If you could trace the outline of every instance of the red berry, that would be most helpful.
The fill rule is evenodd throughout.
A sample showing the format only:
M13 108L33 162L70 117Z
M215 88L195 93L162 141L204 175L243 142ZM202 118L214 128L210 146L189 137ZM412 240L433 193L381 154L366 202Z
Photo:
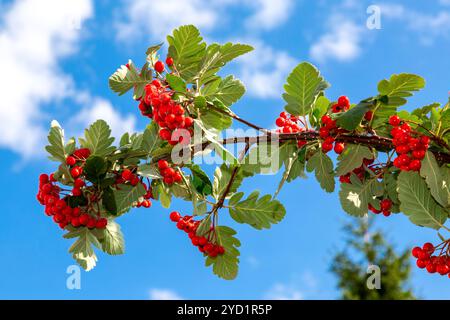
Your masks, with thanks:
M86 225L88 228L93 229L96 225L96 220L93 218L89 218L88 223Z
M413 248L412 251L412 256L416 258L418 258L419 254L422 250L420 247L417 246Z
M81 225L86 226L88 224L90 217L88 214L83 214L79 217L79 221Z
M73 178L77 178L81 175L82 171L81 167L75 167L71 169L71 174Z
M77 227L81 226L80 225L80 222L78 217L75 217L71 219L71 222L72 226Z
M327 124L331 122L332 120L330 116L326 115L322 116L321 120L322 124L326 125Z
M429 144L430 140L431 139L427 136L423 136L420 138L420 142L424 145L427 146Z
M135 186L139 184L140 180L138 176L136 175L132 175L131 179L130 180L130 184L133 186Z
M170 216L170 220L174 222L179 222L181 218L181 216L178 212L174 211L172 212L171 212Z
M287 113L283 111L284 112L281 112L279 116L286 119L288 116L288 114Z
M159 131L159 135L163 140L168 141L171 139L171 135L172 135L170 131L169 130L164 128Z
M163 72L165 67L163 62L161 61L157 61L154 66L155 71L159 73L162 73Z
M121 177L126 181L130 181L133 175L132 171L128 169L126 169L122 171Z
M408 153L410 149L408 145L404 144L397 146L396 149L397 154L404 154Z
M68 156L66 159L66 164L70 166L72 166L76 164L77 160L76 161L75 157L71 156Z
M158 163L158 167L160 171L161 171L168 168L169 166L168 162L165 160L159 160Z
M319 129L319 136L324 139L328 137L329 135L329 130L323 127Z
M370 110L366 112L364 116L365 120L369 121L372 120L373 116L373 112Z
M168 56L166 59L166 63L168 66L172 66L174 62L173 60L174 59Z
M416 160L412 160L409 165L409 170L414 171L419 171L421 167L421 162L419 160L415 159Z
M323 143L322 146L322 150L325 154L326 153L332 150L333 148L333 144L329 143Z
M422 248L423 250L424 251L430 253L434 252L434 247L432 243L431 243L428 242L424 244Z
M108 222L106 218L100 218L100 219L96 221L95 228L99 229L103 229L107 226L107 222Z
M76 188L80 188L84 186L85 184L85 183L82 179L78 178L74 181L74 187Z
M382 201L381 199L380 205L382 210L390 210L392 206L392 201L389 199L383 199Z
M389 124L395 127L399 125L401 121L401 119L396 115L394 115L389 118Z
M421 160L425 157L426 151L424 150L415 150L412 152L412 156L416 159Z
M420 260L420 259L416 261L416 265L420 268L422 269L426 267L428 263L427 262L426 260Z
M346 96L341 96L338 98L338 102L337 102L340 106L344 106L345 107L350 106L350 101L348 97Z
M284 118L280 117L276 119L276 125L279 127L283 127L285 124L286 120Z
M427 264L426 268L429 273L435 273L436 271L436 265L432 263L428 263L430 264Z
M334 149L335 153L340 154L342 153L345 147L345 144L343 143L336 143L334 147Z
M82 195L82 192L80 188L73 188L72 191L73 196L77 197Z

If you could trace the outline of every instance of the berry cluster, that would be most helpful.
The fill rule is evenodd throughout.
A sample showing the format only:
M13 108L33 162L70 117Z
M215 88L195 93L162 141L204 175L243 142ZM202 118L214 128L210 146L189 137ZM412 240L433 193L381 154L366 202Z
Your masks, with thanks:
M332 113L336 113L343 112L347 111L350 107L350 101L348 97L346 96L340 96L338 99L338 101L332 105Z
M82 192L81 188L85 186L85 182L82 178L83 171L83 167L87 158L89 158L91 151L87 148L81 148L76 150L70 155L66 159L66 163L69 167L70 173L74 180L74 185L71 193L75 196L81 196Z
M198 227L201 221L195 221L192 216L186 216L182 217L179 212L173 211L170 215L170 220L177 223L177 228L186 232L191 240L191 241L194 246L198 247L199 251L207 255L212 258L224 254L225 250L223 246L212 243L212 239L214 234L214 228L212 227L206 236L198 236L196 233Z
M279 116L276 120L276 125L280 128L275 131L278 133L293 133L304 132L305 128L300 126L299 123L300 121L298 117L289 114L285 112L281 112ZM300 148L307 144L307 140L298 140L297 143L298 147Z
M116 179L116 183L122 184L123 183L128 183L133 186L135 186L139 184L140 183L140 179L138 175L134 174L130 169L124 169L121 174L119 180Z
M336 125L336 120L332 120L330 116L324 115L321 119L322 126L319 130L319 136L323 139L322 148L322 152L326 153L332 150L334 142L334 150L337 154L341 154L345 147L345 143L335 143L334 137L339 131Z
M61 188L57 185L53 175L41 174L39 178L39 191L37 195L37 198L41 205L45 205L45 213L49 216L53 216L53 220L63 229L69 224L75 227L85 226L92 229L94 228L103 229L107 226L107 219L99 217L93 217L85 212L79 207L71 207L67 201L69 196L60 197Z
M158 124L160 128L159 134L162 139L169 142L169 144L174 145L178 143L189 143L191 139L186 139L186 135L175 131L182 129L187 129L191 137L192 135L192 128L194 120L187 113L185 107L173 100L172 97L174 92L167 86L162 84L157 78L150 83L146 85L144 97L140 100L139 109L143 115L153 119ZM172 137L177 137L173 139Z
M177 169L176 171L176 166L171 167L169 163L165 160L159 160L158 163L158 167L159 171L163 178L163 182L166 184L170 185L174 183L178 183L182 181L182 177L179 171Z
M428 242L421 247L414 247L412 250L412 255L417 259L416 264L419 268L424 269L424 268L430 273L439 273L440 275L444 275L448 274L449 279L450 277L450 257L447 253L448 249L448 242L446 241L436 246ZM433 255L433 253L439 250L439 255Z
M154 199L151 187L149 189L145 183L142 183L147 192L146 193L143 197L144 199L141 201L137 202L136 207L141 208L139 207L150 208L152 205L152 203L150 199Z
M356 168L351 172L341 176L339 178L340 183L351 183L350 175L354 174L361 182L368 178L372 178L373 174L377 175L380 178L382 178L385 167L379 165L374 163L374 159L364 159L363 163L360 167ZM386 217L391 215L391 211L393 206L393 203L391 199L384 197L378 197L375 199L380 201L380 209L375 208L372 204L368 203L368 209L375 214L379 214L381 213ZM366 170L370 170L370 173Z
M391 130L391 134L393 138L392 142L394 144L397 156L394 160L394 166L403 171L419 171L421 167L421 160L424 158L429 145L430 140L428 136L424 136L412 131L408 123L401 120L397 115L394 115L389 118L389 124L393 126Z

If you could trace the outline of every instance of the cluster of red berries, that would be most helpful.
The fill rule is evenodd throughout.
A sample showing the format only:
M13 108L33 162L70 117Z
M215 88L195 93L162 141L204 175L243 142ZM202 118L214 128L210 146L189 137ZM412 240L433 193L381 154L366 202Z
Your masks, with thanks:
M305 128L300 126L298 123L299 122L299 118L295 116L289 114L285 112L281 112L275 123L280 128L275 131L278 133L293 133L304 132ZM307 140L298 140L297 143L298 147L300 148L307 144Z
M143 115L153 119L158 124L160 128L159 134L162 139L169 142L172 146L178 143L189 143L191 139L186 139L186 134L183 132L175 132L178 130L183 129L188 130L189 136L192 136L192 128L194 120L187 114L186 110L183 106L172 99L173 91L164 86L157 78L150 83L146 85L144 95L140 102L139 107ZM172 137L177 137L173 139Z
M394 166L403 171L419 171L421 167L421 160L424 158L429 145L430 140L428 136L424 136L417 133L412 132L409 124L401 120L397 115L394 115L389 118L389 124L393 126L391 133L393 139L392 141L395 147L396 152L398 156L394 160Z
M322 126L319 130L319 136L323 139L322 148L322 152L326 153L332 150L334 142L334 150L337 154L341 154L345 147L345 143L335 143L335 137L339 130L336 125L336 120L332 120L331 116L325 115L321 119Z
M371 211L375 214L379 214L381 213L385 216L387 217L391 215L391 211L393 203L391 202L393 201L388 198L385 198L380 201L380 208L379 210L374 207L369 203L368 208Z
M37 198L40 204L45 206L45 213L49 216L53 216L53 220L63 229L69 224L75 227L85 226L92 229L94 228L103 229L107 226L107 219L99 217L94 217L82 211L81 207L72 207L67 204L67 196L61 199L60 195L61 189L56 183L53 175L41 174L39 178L39 191L37 195Z
M123 184L128 182L130 185L135 186L139 184L140 183L140 179L138 175L134 174L130 169L124 169L121 174L119 178L120 179L116 179L116 183L119 184Z
M331 108L333 114L334 113L344 112L347 111L350 107L350 101L348 97L346 96L340 96L337 102L333 104Z
M182 177L180 173L176 168L175 166L171 167L167 160L159 160L158 163L158 168L160 173L163 178L163 182L166 184L170 185L174 183L178 183L182 181Z
M448 242L444 242L435 247L432 243L427 242L422 247L414 247L412 250L412 255L417 259L416 264L419 268L424 269L424 268L430 273L439 273L440 275L444 275L448 274L449 279L450 277L450 258L447 254L445 249L448 247ZM433 255L433 253L440 249L440 253L437 255Z
M177 223L177 228L186 232L191 240L192 244L197 247L198 247L199 251L207 255L212 258L224 254L225 250L224 247L213 243L210 239L214 231L213 226L208 233L208 236L198 236L196 233L198 227L201 221L194 220L192 216L186 216L182 217L179 212L173 211L170 215L170 220Z
M165 68L165 66L163 62L159 60L155 62L154 67L155 71L161 74L162 73L164 72ZM168 56L166 59L166 64L170 67L172 67L174 62L172 58Z
M145 183L142 183L142 184L146 190L146 194L142 197L145 198L141 201L137 202L136 207L141 208L139 207L150 208L152 205L152 203L150 199L154 199L151 187L149 189Z
M81 188L85 186L85 182L82 178L83 171L83 167L86 160L90 156L91 152L88 148L81 148L76 150L70 155L66 159L66 163L69 167L70 173L74 180L74 185L71 193L75 196L81 196L82 194Z

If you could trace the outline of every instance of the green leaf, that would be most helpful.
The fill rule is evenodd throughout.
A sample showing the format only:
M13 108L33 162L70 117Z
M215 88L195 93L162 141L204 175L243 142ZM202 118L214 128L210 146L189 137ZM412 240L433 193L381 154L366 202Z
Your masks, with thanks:
M431 195L426 183L417 172L406 172L402 171L398 178L398 190L400 203L400 208L403 213L408 216L412 223L422 226L432 228L437 230L441 228L447 218L447 214L442 207L438 205Z
M160 174L156 164L152 163L152 164L140 164L137 171L138 175L152 179L161 179L162 177Z
M347 144L344 151L338 156L338 160L339 160L338 164L336 168L336 176L341 176L346 174L361 166L364 159L373 159L374 155L368 147L360 145Z
M434 103L418 108L412 111L412 114L418 117L419 118L421 118L428 114L432 109L435 109L440 107L440 103Z
M237 44L227 43L223 45L215 44L210 44L206 50L206 53L200 65L200 70L195 78L199 80L200 85L205 84L209 82L217 79L216 73L228 62L240 56L253 50L252 46L241 44Z
M322 91L329 87L329 85L320 74L317 68L309 63L304 62L295 67L294 69L288 77L287 82L284 87L285 91L283 98L287 104L285 107L286 111L297 116L303 116L309 114L317 98Z
M312 113L311 122L312 125L315 126L321 123L321 117L326 114L328 109L330 105L330 103L329 99L324 96L319 96L315 102Z
M211 195L213 186L209 178L205 172L197 165L190 165L189 167L192 172L192 184L196 191L204 196Z
M103 231L103 236L100 241L103 251L111 255L122 255L125 251L125 247L124 238L120 226L116 222L112 220L108 220L108 223L106 227Z
M166 187L163 183L159 183L155 189L152 189L157 192L157 196L161 204L164 208L169 208L171 203L171 196L170 189Z
M234 165L228 166L226 164L222 164L221 166L216 168L214 175L213 190L213 195L216 200L220 198L227 187L232 175L232 173L235 167ZM242 170L238 169L237 173L236 173L232 184L230 188L226 198L231 197L238 189L242 183L244 178L244 174Z
M166 80L170 87L175 91L181 93L185 93L186 91L186 83L179 77L173 74L167 74L166 76Z
M362 101L354 107L343 113L337 118L337 125L342 128L351 131L357 128L361 122L366 112L373 109L375 105L372 100L368 102L366 101Z
M206 51L206 44L204 43L199 31L194 25L184 25L173 31L173 35L167 37L168 42L170 45L169 50L169 54L174 60L174 66L180 75L184 80L188 81L196 75L198 71L199 64Z
M247 175L262 174L270 174L278 172L281 168L284 162L295 156L296 147L293 148L294 144L287 143L279 144L278 141L270 141L266 142L262 140L257 146L252 148L242 162L242 168Z
M308 172L315 171L315 175L321 186L326 192L333 192L335 187L335 183L333 169L333 163L331 159L325 154L319 150L308 160L306 168Z
M120 95L124 94L136 86L144 86L147 84L147 80L141 78L138 72L132 64L131 59L128 64L129 68L126 65L122 65L115 73L110 76L109 81L109 86L112 90Z
M79 138L82 147L90 149L91 155L104 156L111 154L116 148L111 144L114 142L114 138L111 135L111 131L107 123L103 120L96 120L89 128L85 130L85 138Z
M64 139L64 131L56 120L51 121L51 128L48 135L48 139L49 145L45 146L46 151L50 154L49 159L54 161L58 161L64 163L66 162L66 153Z
M118 211L117 210L117 206L114 192L111 187L108 187L103 190L102 202L103 206L107 212L113 215L117 215Z
M383 187L380 181L376 177L362 182L355 174L351 174L351 183L341 183L341 189L339 193L339 197L341 202L341 205L345 212L353 216L361 217L368 213L368 205L374 201L374 197L383 195Z
M108 165L106 161L105 161L103 157L95 156L90 156L86 161L83 172L86 176L87 180L97 184L101 179L105 177L106 174L108 169Z
M229 116L224 114L217 111L212 108L205 108L201 116L201 120L205 127L208 129L221 131L228 128L232 125L232 118ZM227 107L219 100L215 100L212 102L215 107L224 111L229 114L232 114L231 110Z
M379 82L378 86L378 90L381 96L388 96L388 105L400 106L406 104L406 97L412 96L413 92L418 91L425 86L425 81L422 77L412 74L403 73L401 74L393 74L389 80L385 79Z
M436 201L443 207L447 207L449 203L448 204L449 191L448 187L443 179L443 176L440 168L432 152L427 151L425 158L422 160L422 164L420 174L425 180L430 190L431 194Z
M222 102L226 106L230 106L236 102L244 95L245 91L245 87L241 81L237 79L231 75L217 82L217 87L211 92L207 91L205 95L211 99L215 98ZM212 90L209 86L207 89Z
M224 226L217 226L215 230L218 241L218 243L224 247L225 251L223 255L219 255L213 258L207 257L205 264L207 266L213 265L213 273L222 278L227 280L231 280L236 278L238 272L239 256L240 254L237 248L240 246L240 242L235 236L237 232L228 227Z
M130 137L130 136L128 132L127 132L123 134L120 140L120 144L119 142L120 147L124 147L130 144L131 144Z
M79 237L72 245L69 250L70 253L72 253L73 257L86 271L90 271L96 264L97 258L93 249L92 246L101 247L101 245L98 240L92 232L86 226L70 232L63 237L70 238Z
M244 195L242 192L237 193L231 197L228 204L231 217L239 223L245 223L250 225L256 229L269 229L271 225L279 222L284 218L286 211L282 204L277 200L272 199L271 195L265 195L259 198L259 191L253 191L246 200L241 200Z
M149 155L153 155L154 151L161 145L162 141L159 136L159 130L158 125L154 122L153 122L147 126L143 133L141 142L140 143L140 147L139 149L145 152Z
M206 108L207 106L207 101L205 97L203 96L196 96L194 99L194 103L195 107L200 108Z
M127 212L131 207L133 203L138 201L140 197L145 195L146 191L142 184L140 183L135 186L127 185L123 184L119 185L117 190L114 191L114 196L116 200L117 212L119 216Z

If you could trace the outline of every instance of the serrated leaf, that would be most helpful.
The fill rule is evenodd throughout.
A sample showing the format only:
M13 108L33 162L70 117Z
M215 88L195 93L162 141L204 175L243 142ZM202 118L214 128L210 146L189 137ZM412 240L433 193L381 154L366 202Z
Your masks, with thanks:
M259 191L253 191L245 200L241 200L244 195L242 192L236 194L231 197L228 204L231 217L239 223L245 223L250 225L256 229L269 229L271 225L279 222L285 217L285 209L281 203L277 200L272 199L272 195L266 195L259 197Z
M103 206L107 212L113 215L117 215L117 205L116 203L114 191L109 187L108 187L103 190L102 202Z
M443 176L440 168L432 152L427 151L425 157L422 161L422 165L420 170L420 174L425 180L428 186L433 197L441 206L446 207L448 206L449 191L448 187L443 179Z
M385 79L379 82L378 86L378 90L381 96L388 96L388 105L400 106L406 103L406 97L412 96L413 92L418 91L425 86L425 81L422 77L412 74L403 73L401 74L395 74L391 76L389 80Z
M427 105L420 108L417 108L411 112L411 113L419 118L421 118L427 114L433 109L438 108L440 107L440 103L433 103L428 105Z
M214 175L213 188L213 195L216 200L220 198L225 190L231 178L233 170L234 170L235 166L227 166L226 164L222 164L221 166L216 168ZM226 198L231 197L238 189L242 183L243 179L244 179L244 175L241 169L238 169L237 173L236 173L232 184L230 188Z
M50 155L49 159L60 162L65 163L66 159L66 154L64 138L64 131L56 120L51 121L51 127L48 136L48 140L49 144L45 148Z
M344 151L339 155L338 160L339 161L336 168L336 176L341 176L346 174L361 166L364 159L373 159L374 155L368 147L360 145L347 144Z
M400 204L400 208L403 213L408 216L412 223L422 226L439 230L445 222L447 217L447 213L432 197L425 181L421 178L419 174L415 172L408 172L402 171L398 178L398 189Z
M97 184L98 183L99 183L102 178L104 178L106 173L108 169L108 165L106 161L105 161L103 157L95 156L91 156L86 160L83 172L85 175L87 180Z
M358 127L362 120L366 112L373 109L375 105L372 101L366 102L368 101L362 101L354 107L343 113L337 118L336 122L338 126L342 128L347 130L352 131Z
M213 194L212 193L213 187L211 182L209 178L205 172L197 165L190 165L189 167L192 172L192 185L198 193L205 196Z
M146 191L142 184L139 183L135 186L128 185L122 184L118 185L118 189L114 191L114 196L116 201L117 211L117 215L121 215L128 211L131 207L133 203L138 201L139 198L145 195Z
M255 147L251 148L247 155L241 163L242 168L247 175L262 174L272 174L278 172L281 168L284 162L293 157L295 148L292 148L293 145L288 143L279 144L278 141L262 141Z
M181 93L185 93L186 91L186 84L183 79L173 74L167 74L166 76L166 80L170 87L172 89L177 92Z
M208 46L204 57L201 62L199 71L195 78L199 81L200 85L205 84L211 81L215 81L217 78L216 74L225 64L238 57L253 50L251 46L243 44L237 44L227 43L223 45L215 44L215 43Z
M84 227L65 235L66 238L70 238L79 237L72 245L69 250L70 253L72 253L74 259L87 271L88 271L95 267L97 258L93 249L92 246L101 247L101 245L98 240L92 232L87 228Z
M130 144L131 143L130 138L130 136L128 132L127 132L123 134L120 140L120 144L119 142L120 147L124 147Z
M217 86L213 89L210 85L207 89L205 95L211 99L215 98L222 102L226 106L230 106L236 102L244 95L245 91L245 87L242 82L238 79L234 78L234 76L230 75L225 78L218 81Z
M102 247L103 251L111 255L119 255L125 253L125 247L124 238L119 224L112 220L108 220L108 223L106 227L103 231L103 236L100 242Z
M224 226L216 226L215 230L218 241L217 242L224 247L225 251L223 255L219 255L213 258L207 257L205 264L207 266L213 265L213 273L222 278L227 280L231 280L236 278L238 272L239 256L240 254L237 248L240 246L240 242L235 236L237 232L228 227Z
M333 163L331 159L325 154L319 150L308 160L306 168L308 172L314 171L316 178L319 182L322 188L327 192L333 192L335 187L335 182L333 170Z
M297 116L303 116L309 114L317 98L322 91L329 87L329 85L320 74L317 68L311 64L306 62L303 62L296 66L287 78L287 82L284 86L285 92L283 98L287 104L285 107L286 111Z
M98 120L88 127L85 131L85 138L79 138L80 143L83 148L87 148L91 151L91 155L104 156L111 154L116 148L111 144L114 142L114 138L111 135L111 130L107 123L103 120Z
M147 80L141 78L134 66L132 66L132 62L130 61L128 62L129 67L123 65L119 68L118 68L116 72L110 76L109 81L109 86L112 90L120 95L124 94L136 86L144 86L147 84Z
M199 31L194 25L184 25L174 30L173 35L167 37L168 42L170 45L169 50L169 54L174 60L174 65L183 80L189 81L198 72L199 64L206 51L206 44L204 43Z
M201 116L201 120L205 127L206 128L212 130L216 130L220 131L224 130L228 128L232 125L232 118L227 115L217 111L210 107L208 108L205 104L205 108ZM231 114L231 110L227 107L219 100L214 100L212 103L214 107L219 109L225 111L225 113Z
M156 164L142 164L140 165L139 166L137 172L140 176L152 179L161 179L162 177L160 174Z
M341 189L339 195L341 205L345 212L353 216L363 217L368 211L368 207L369 203L372 203L374 197L383 195L383 187L381 183L377 178L373 178L362 182L359 179L356 175L352 174L351 177L351 183L341 183Z

